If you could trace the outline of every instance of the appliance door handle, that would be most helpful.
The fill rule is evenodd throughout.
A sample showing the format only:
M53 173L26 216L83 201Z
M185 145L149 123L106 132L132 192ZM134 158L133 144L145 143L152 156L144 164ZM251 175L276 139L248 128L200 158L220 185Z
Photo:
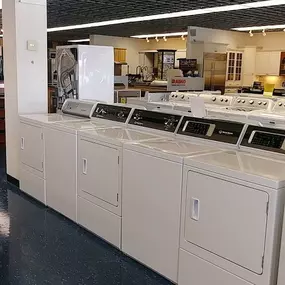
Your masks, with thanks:
M21 137L21 149L24 150L24 137Z
M87 163L87 159L84 158L82 159L83 163L83 174L87 175L87 166L88 168Z
M196 220L194 221L199 221L200 211L200 200L192 197L191 200L191 204L190 215L191 219Z

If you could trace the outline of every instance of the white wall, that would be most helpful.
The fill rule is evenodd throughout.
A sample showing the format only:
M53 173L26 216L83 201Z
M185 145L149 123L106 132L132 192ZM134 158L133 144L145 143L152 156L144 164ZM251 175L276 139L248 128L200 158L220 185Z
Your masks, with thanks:
M93 45L112 46L115 48L123 48L127 49L127 62L130 68L130 73L134 73L136 72L136 68L139 64L140 66L139 55L139 51L144 49L145 40L134 39L134 38L117 37L98 35L91 35L90 38L90 44Z
M28 113L40 113L47 112L47 37L46 4L46 0L37 1L43 5L36 5L8 0L3 0L3 13L4 45L4 65L5 87L6 136L7 162L7 173L17 179L19 179L19 166L20 162L19 155L19 147L20 143L19 130L19 114ZM38 47L38 51L27 51L27 40L36 40Z
M203 28L190 26L189 28L188 26L188 46L192 42L194 41L199 42L210 43L223 44L227 45L227 49L237 49L244 46L246 42L248 35L248 34L232 31L228 31L213 29ZM191 37L189 32L192 28L196 30L196 37Z
M260 49L261 47L263 50L278 51L285 51L285 32L268 32L266 36L263 36L261 32L259 33L254 33L254 37L250 37L248 33L246 33L246 44L248 45L255 46Z

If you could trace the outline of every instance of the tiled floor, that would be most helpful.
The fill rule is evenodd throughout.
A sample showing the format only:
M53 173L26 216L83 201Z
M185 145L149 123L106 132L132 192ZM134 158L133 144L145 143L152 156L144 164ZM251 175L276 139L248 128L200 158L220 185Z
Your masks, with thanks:
M88 284L105 285L129 285L133 284L140 285L166 285L171 283L138 263L125 256L120 252L68 220L22 194L17 188L6 181L4 157L4 153L0 150L0 285L41 285L50 284L55 285L59 284L82 285Z

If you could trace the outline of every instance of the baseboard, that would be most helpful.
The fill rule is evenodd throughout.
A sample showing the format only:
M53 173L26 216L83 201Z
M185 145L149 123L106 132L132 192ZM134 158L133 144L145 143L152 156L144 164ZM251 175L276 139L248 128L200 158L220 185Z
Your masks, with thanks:
M7 181L12 184L18 187L19 189L19 180L15 178L14 177L9 175L8 173L7 175Z

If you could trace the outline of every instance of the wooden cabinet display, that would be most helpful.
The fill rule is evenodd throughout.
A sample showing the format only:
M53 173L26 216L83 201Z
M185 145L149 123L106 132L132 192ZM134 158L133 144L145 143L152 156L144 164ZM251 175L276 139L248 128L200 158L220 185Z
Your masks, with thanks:
M114 61L120 63L126 63L127 61L126 56L127 58L127 50L123 48L114 48Z
M285 75L285 52L281 52L280 67L280 75Z
M280 52L276 51L272 51L268 52L257 52L256 57L256 75L279 75L280 71Z

